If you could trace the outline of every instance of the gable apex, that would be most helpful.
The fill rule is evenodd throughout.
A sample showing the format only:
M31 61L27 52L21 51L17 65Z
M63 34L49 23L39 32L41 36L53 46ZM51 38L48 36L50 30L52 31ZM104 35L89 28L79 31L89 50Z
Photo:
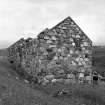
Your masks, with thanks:
M66 22L70 22L73 21L71 17L69 15L68 17L64 19L59 23L53 27L52 26L51 30L57 27L58 26L59 26L64 23Z
M69 15L67 18L66 18L62 21L50 29L51 30L53 31L54 30L58 29L58 31L60 27L60 30L68 30L75 31L72 33L77 33L75 35L81 34L82 35L86 36L88 40L92 43L91 39L86 35L83 31L75 22ZM59 30L59 32L60 32L60 31Z

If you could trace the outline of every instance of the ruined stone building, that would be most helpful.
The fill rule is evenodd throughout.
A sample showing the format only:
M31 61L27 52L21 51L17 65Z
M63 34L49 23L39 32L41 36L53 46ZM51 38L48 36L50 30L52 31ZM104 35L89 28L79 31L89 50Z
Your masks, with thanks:
M19 68L24 71L30 76L32 76L32 78L37 78L40 83L47 83L51 82L58 81L65 83L75 82L78 81L80 82L86 80L85 76L86 77L87 76L88 79L86 79L91 81L92 80L88 78L90 76L91 78L92 68L92 42L89 38L80 28L70 17L68 17L62 21L51 29L46 29L39 34L36 38L21 39L14 44L9 47L8 50L8 58L10 62L14 65L16 69Z

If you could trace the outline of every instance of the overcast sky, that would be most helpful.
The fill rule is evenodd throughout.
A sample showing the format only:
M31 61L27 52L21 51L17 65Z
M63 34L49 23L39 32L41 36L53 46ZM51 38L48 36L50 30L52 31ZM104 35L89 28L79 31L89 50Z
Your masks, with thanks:
M22 37L26 38L31 37L36 37L36 35L46 28L50 28L52 27L68 16L72 17L72 18L82 29L92 40L95 44L105 44L105 0L0 0L0 48L5 48L9 46L16 41Z

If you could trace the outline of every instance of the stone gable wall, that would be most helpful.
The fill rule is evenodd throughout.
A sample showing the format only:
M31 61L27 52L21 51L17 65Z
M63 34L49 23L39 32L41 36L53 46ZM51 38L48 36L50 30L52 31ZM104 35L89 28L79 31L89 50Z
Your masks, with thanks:
M72 18L66 18L66 19L51 29L46 29L38 35L36 39L28 38L27 40L21 39L18 41L13 45L8 48L8 53L9 51L8 57L10 61L12 61L16 68L19 66L27 73L34 78L37 78L40 83L45 84L49 82L53 82L56 81L66 83L74 82L79 81L84 81L86 76L90 76L92 71L92 43L91 41L71 19Z

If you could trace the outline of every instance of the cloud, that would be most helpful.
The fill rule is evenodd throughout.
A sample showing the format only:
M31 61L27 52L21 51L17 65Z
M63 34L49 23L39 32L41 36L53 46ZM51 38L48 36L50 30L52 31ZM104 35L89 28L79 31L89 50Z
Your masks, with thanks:
M3 42L8 42L9 46L11 44L10 42L14 42L21 38L22 37L26 38L29 37L34 37L44 29L47 27L50 28L52 27L61 21L68 16L71 16L82 29L93 41L94 43L98 44L102 43L101 44L105 43L104 38L105 40L105 35L104 37L105 31L105 27L104 29L105 23L105 10L104 12L105 6L105 1L103 0L0 0L0 42L5 43ZM0 43L1 46L5 46L3 45Z
M90 40L91 38L93 42L97 44L103 44L104 42L105 36L104 35L105 31L104 24L105 26L105 21L102 17L94 15L88 15L84 14L84 15L79 16L81 17L74 18L75 21L81 28L90 38ZM96 21L99 20L101 21ZM84 24L85 23L87 24Z

